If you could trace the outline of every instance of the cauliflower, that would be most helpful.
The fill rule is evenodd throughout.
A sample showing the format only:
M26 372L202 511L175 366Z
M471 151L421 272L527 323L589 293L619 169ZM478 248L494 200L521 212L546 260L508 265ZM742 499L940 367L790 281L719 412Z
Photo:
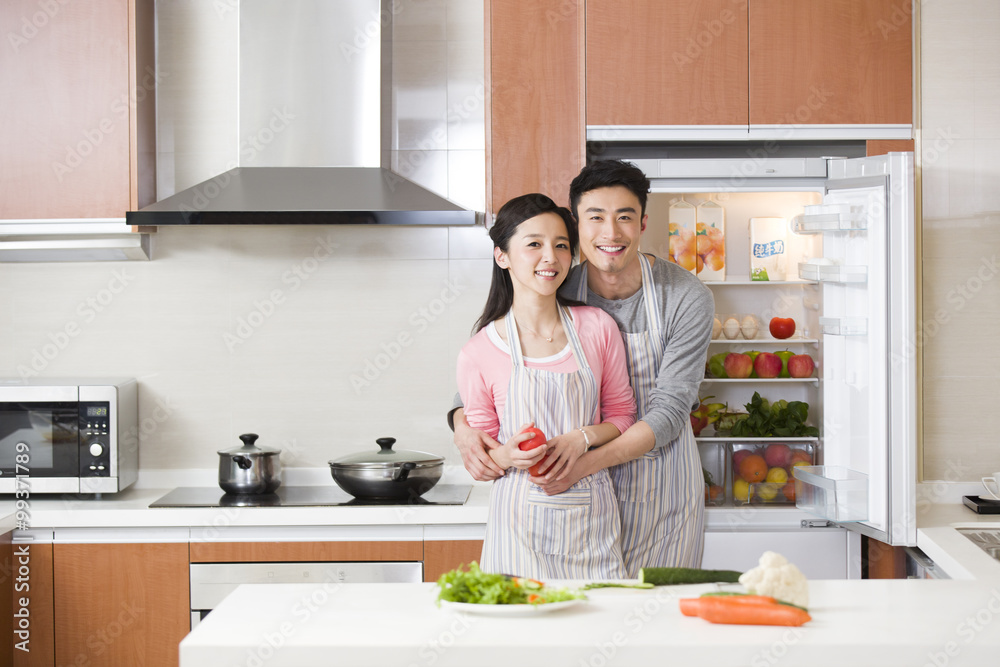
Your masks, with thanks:
M788 562L786 558L779 554L768 550L760 557L758 566L746 572L739 577L739 582L745 586L750 592L759 595L770 596L782 601L791 603L804 608L808 606L808 582L805 576L795 565Z

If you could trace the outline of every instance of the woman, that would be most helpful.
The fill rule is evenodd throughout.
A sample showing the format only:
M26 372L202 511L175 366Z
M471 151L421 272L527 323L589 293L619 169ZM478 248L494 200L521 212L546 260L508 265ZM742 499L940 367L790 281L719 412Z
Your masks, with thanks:
M489 233L495 244L493 275L487 303L471 338L458 356L458 383L467 422L505 444L490 451L490 456L506 473L493 483L481 568L488 571L535 578L625 578L620 548L620 517L609 475L605 470L583 478L559 495L549 496L531 481L564 476L587 449L609 442L634 422L635 402L627 374L624 345L615 322L603 311L564 300L556 294L569 272L579 237L569 211L542 194L529 194L511 200L501 208ZM523 430L533 424L551 438L539 448L522 452L518 446L533 436ZM539 477L533 479L528 469L540 462Z

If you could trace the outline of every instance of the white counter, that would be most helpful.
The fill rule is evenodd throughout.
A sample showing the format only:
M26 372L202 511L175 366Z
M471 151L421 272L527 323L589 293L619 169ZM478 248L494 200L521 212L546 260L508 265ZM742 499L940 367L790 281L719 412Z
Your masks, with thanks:
M957 528L1000 528L1000 514L978 514L959 503L927 503L918 507L917 546L953 579L980 579L1000 576L1000 562L992 557L959 532ZM1000 664L999 656L994 664Z
M435 584L289 584L241 586L218 606L180 645L180 667L215 667L233 664L265 664L269 667L347 665L359 667L400 666L498 666L706 665L743 667L761 665L857 666L996 665L1000 651L1000 579L984 586L982 582L897 580L893 581L813 581L810 587L812 621L801 628L716 625L680 615L676 598L696 595L714 586L664 587L649 591L605 589L590 591L587 604L529 618L500 618L461 614L435 608Z

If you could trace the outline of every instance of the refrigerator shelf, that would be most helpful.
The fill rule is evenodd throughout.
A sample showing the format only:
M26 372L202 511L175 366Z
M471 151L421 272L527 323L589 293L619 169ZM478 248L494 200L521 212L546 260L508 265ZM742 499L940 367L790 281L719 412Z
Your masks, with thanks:
M862 336L867 335L867 322L866 318L854 317L836 318L838 317L819 317L819 323L822 333L826 335L853 336Z
M709 344L725 344L729 345L740 344L751 344L755 345L768 344L786 345L789 344L810 344L815 346L819 344L819 340L814 338L796 337L780 339L769 337L762 338L744 339L743 338L731 339L720 338L711 340Z
M749 275L728 276L726 280L718 281L701 281L708 286L778 286L801 285L813 285L819 281L804 279L782 280L771 280L767 281L751 280Z
M804 262L798 264L799 277L805 280L812 280L820 282L859 283L867 282L867 266L851 266L831 264L827 265L812 264Z
M709 436L699 436L695 438L698 443L736 442L745 443L798 442L818 442L819 437L781 437L777 436L765 437L741 437L729 435L713 435Z
M796 490L796 507L822 518L835 522L855 522L868 520L868 475L845 467L837 466L805 466L793 468Z
M811 378L715 378L704 378L701 383L805 383L818 384L820 378L813 377Z

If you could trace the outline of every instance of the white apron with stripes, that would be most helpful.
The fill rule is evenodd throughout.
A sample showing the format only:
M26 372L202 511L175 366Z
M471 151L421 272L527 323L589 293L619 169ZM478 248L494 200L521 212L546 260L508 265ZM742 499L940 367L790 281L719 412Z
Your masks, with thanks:
M704 481L697 446L689 420L685 420L680 436L663 447L654 449L641 457L609 469L618 500L622 526L622 554L629 577L637 577L641 567L701 567L704 539ZM637 405L637 419L641 419L648 409L666 344L658 295L653 284L652 269L648 259L639 253L647 330L637 333L622 333L625 344L629 374ZM578 300L587 303L587 263L581 266Z
M529 481L529 473L512 467L492 485L486 535L481 562L484 571L534 578L625 578L625 572L620 549L620 517L610 476L606 471L586 477L561 494L549 496ZM599 409L599 389L566 308L560 308L561 321L579 369L572 373L561 373L525 367L512 311L506 315L507 339L511 353L512 370L504 413L501 417L498 439L502 444L515 434L520 426L531 421L549 437L569 432L583 425L593 424Z

